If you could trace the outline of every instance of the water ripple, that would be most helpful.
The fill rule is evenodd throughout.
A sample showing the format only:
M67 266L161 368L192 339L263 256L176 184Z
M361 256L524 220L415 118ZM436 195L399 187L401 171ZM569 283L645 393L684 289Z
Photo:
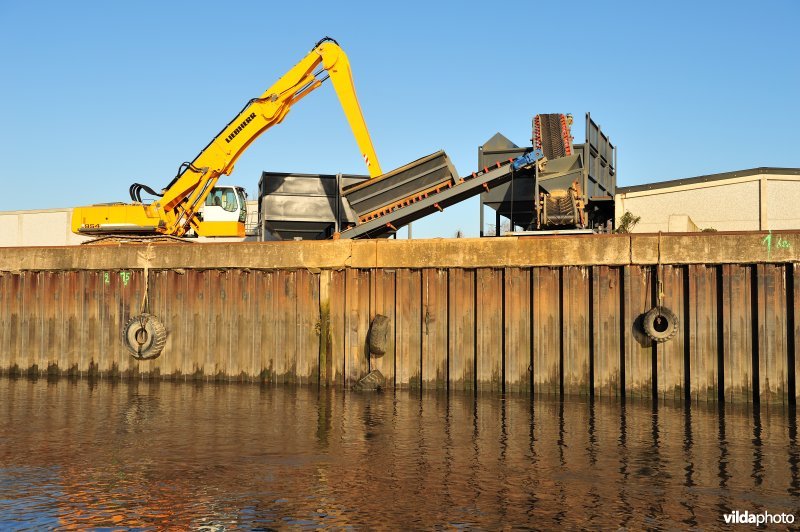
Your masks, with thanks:
M0 379L0 393L5 399L0 422L0 529L80 528L185 529L202 530L300 528L573 528L724 528L723 514L733 510L798 513L800 454L794 410L753 410L678 404L657 405L537 398L394 393L360 394L329 390L145 382L131 383L58 381L52 382Z

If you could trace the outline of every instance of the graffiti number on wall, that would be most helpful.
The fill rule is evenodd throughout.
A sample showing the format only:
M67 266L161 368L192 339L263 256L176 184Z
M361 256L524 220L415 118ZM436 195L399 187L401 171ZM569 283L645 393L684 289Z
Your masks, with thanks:
M771 254L773 246L777 249L790 249L791 245L789 241L784 238L780 235L777 235L776 239L773 242L773 236L770 229L768 236L767 234L762 241L762 244L767 248L768 260L771 259Z
M120 271L119 274L124 286L126 286L129 284L132 274L128 271ZM105 284L110 284L110 272L103 272L103 280Z

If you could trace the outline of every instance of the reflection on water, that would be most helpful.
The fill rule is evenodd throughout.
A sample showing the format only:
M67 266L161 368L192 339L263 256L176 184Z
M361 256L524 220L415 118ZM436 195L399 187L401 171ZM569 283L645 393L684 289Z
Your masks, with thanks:
M466 395L362 394L328 390L162 383L0 380L0 527L114 526L147 527L275 528L289 525L427 528L435 526L496 528L501 525L519 525L545 529L557 527L704 528L724 526L722 515L732 510L799 514L800 465L795 411L674 405L621 404L617 402L487 397Z

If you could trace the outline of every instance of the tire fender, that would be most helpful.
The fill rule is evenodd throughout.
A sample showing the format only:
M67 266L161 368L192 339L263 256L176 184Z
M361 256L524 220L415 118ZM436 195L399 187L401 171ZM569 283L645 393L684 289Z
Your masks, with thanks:
M679 324L676 315L667 307L661 306L650 309L644 316L642 324L645 334L654 341L660 343L666 342L677 334Z
M167 333L166 329L161 321L154 315L145 313L131 317L123 328L122 335L123 342L126 347L134 358L138 360L149 360L158 357L161 353L166 343Z

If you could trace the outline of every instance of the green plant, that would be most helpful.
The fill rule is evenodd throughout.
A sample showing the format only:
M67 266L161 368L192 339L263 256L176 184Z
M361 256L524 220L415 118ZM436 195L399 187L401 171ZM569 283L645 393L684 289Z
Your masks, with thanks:
M717 232L717 230L715 228L711 227L707 228L705 228L701 229L701 232Z
M628 233L632 232L633 228L640 222L641 218L640 216L636 216L629 211L626 211L620 218L615 231L617 233Z

